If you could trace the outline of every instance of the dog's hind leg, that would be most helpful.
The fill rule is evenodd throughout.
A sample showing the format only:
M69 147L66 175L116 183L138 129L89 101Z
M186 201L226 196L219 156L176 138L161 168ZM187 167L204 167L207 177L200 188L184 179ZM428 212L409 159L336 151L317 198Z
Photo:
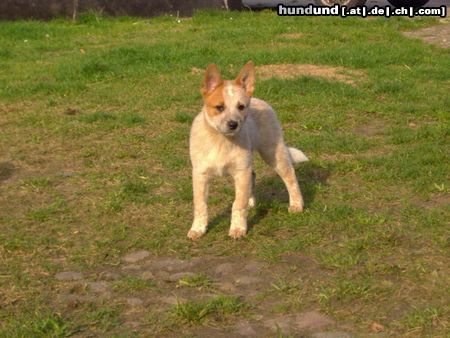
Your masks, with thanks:
M289 195L289 212L302 212L304 203L302 196L290 155L288 149L283 142L279 142L271 147L267 147L263 149L259 149L259 152L264 161L272 167L282 179L287 188Z
M252 171L251 189L250 196L248 203L249 208L253 208L256 204L255 193L255 187L256 175L254 171Z

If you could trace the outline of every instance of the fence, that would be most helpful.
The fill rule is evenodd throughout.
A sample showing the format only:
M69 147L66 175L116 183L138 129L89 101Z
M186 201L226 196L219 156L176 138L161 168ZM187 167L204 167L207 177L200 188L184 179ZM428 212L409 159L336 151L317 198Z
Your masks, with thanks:
M105 14L114 16L121 15L148 17L164 14L171 14L183 16L189 16L197 9L241 9L242 5L241 0L0 0L0 19L14 20L15 19L50 19L54 17L61 16L73 17L82 12L91 11L101 12Z

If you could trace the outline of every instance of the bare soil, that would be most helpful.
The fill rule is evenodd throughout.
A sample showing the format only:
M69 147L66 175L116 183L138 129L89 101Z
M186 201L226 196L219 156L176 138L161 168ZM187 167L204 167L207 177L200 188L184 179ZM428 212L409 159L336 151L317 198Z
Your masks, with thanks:
M271 65L265 65L257 67L257 73L262 79L274 77L284 79L292 79L298 77L304 76L321 77L330 80L342 82L354 85L358 78L364 77L364 73L362 71L340 67L336 67L320 65L306 64L275 64Z
M304 37L304 35L300 33L285 33L278 35L279 38L291 40L297 40Z
M230 321L213 319L199 325L179 326L177 335L181 334L202 337L218 336L249 337L267 337L282 333L286 335L315 337L333 335L337 331L344 336L348 336L334 319L314 309L292 309L285 313L275 310L284 306L280 293L302 288L302 284L312 283L319 278L323 278L324 272L315 261L306 256L295 254L286 254L281 257L281 261L272 264L267 262L235 256L225 257L202 257L185 260L169 257L153 257L147 252L142 250L124 255L120 266L84 274L74 271L62 271L54 275L59 284L54 306L63 313L85 304L95 304L105 302L118 302L125 307L121 319L125 325L116 333L133 331L143 334L155 334L154 327L150 328L148 321L148 312L161 313L167 312L178 304L209 299L218 295L236 296L247 304L251 304L253 315L234 318ZM155 287L150 289L122 291L116 288L117 282L131 276L136 279L154 283ZM182 278L194 276L201 274L213 281L211 286L196 288L183 286L178 283ZM159 336L167 336L167 330L162 330Z
M418 38L427 43L431 44L436 45L443 48L450 48L450 22L444 22L444 23L437 25L410 32L405 32L404 35L408 37L414 38Z

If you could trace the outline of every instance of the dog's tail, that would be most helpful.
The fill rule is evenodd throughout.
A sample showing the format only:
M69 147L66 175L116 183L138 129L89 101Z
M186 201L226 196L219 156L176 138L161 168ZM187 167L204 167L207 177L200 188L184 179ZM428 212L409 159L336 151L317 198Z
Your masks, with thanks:
M301 151L298 149L291 147L287 147L289 154L293 163L299 163L309 161L309 160L305 154Z

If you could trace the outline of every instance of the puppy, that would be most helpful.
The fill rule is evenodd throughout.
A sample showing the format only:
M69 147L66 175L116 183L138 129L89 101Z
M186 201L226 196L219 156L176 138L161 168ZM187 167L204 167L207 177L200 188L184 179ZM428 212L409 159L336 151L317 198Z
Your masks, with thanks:
M223 80L217 67L213 63L207 67L201 90L204 106L193 122L190 135L190 154L193 170L193 186L194 218L192 226L188 233L188 237L194 240L202 236L207 230L208 221L207 208L208 182L211 176L229 174L233 177L235 186L235 199L233 203L229 236L235 239L245 236L247 232L247 222L248 208L255 206L254 189L255 175L252 169L253 151L257 151L265 162L274 169L286 185L289 195L289 212L299 212L303 211L303 200L292 163L308 161L307 157L299 150L285 145L280 124L273 109L265 102L252 96L255 85L255 68L251 60L241 70L236 79L231 81Z

